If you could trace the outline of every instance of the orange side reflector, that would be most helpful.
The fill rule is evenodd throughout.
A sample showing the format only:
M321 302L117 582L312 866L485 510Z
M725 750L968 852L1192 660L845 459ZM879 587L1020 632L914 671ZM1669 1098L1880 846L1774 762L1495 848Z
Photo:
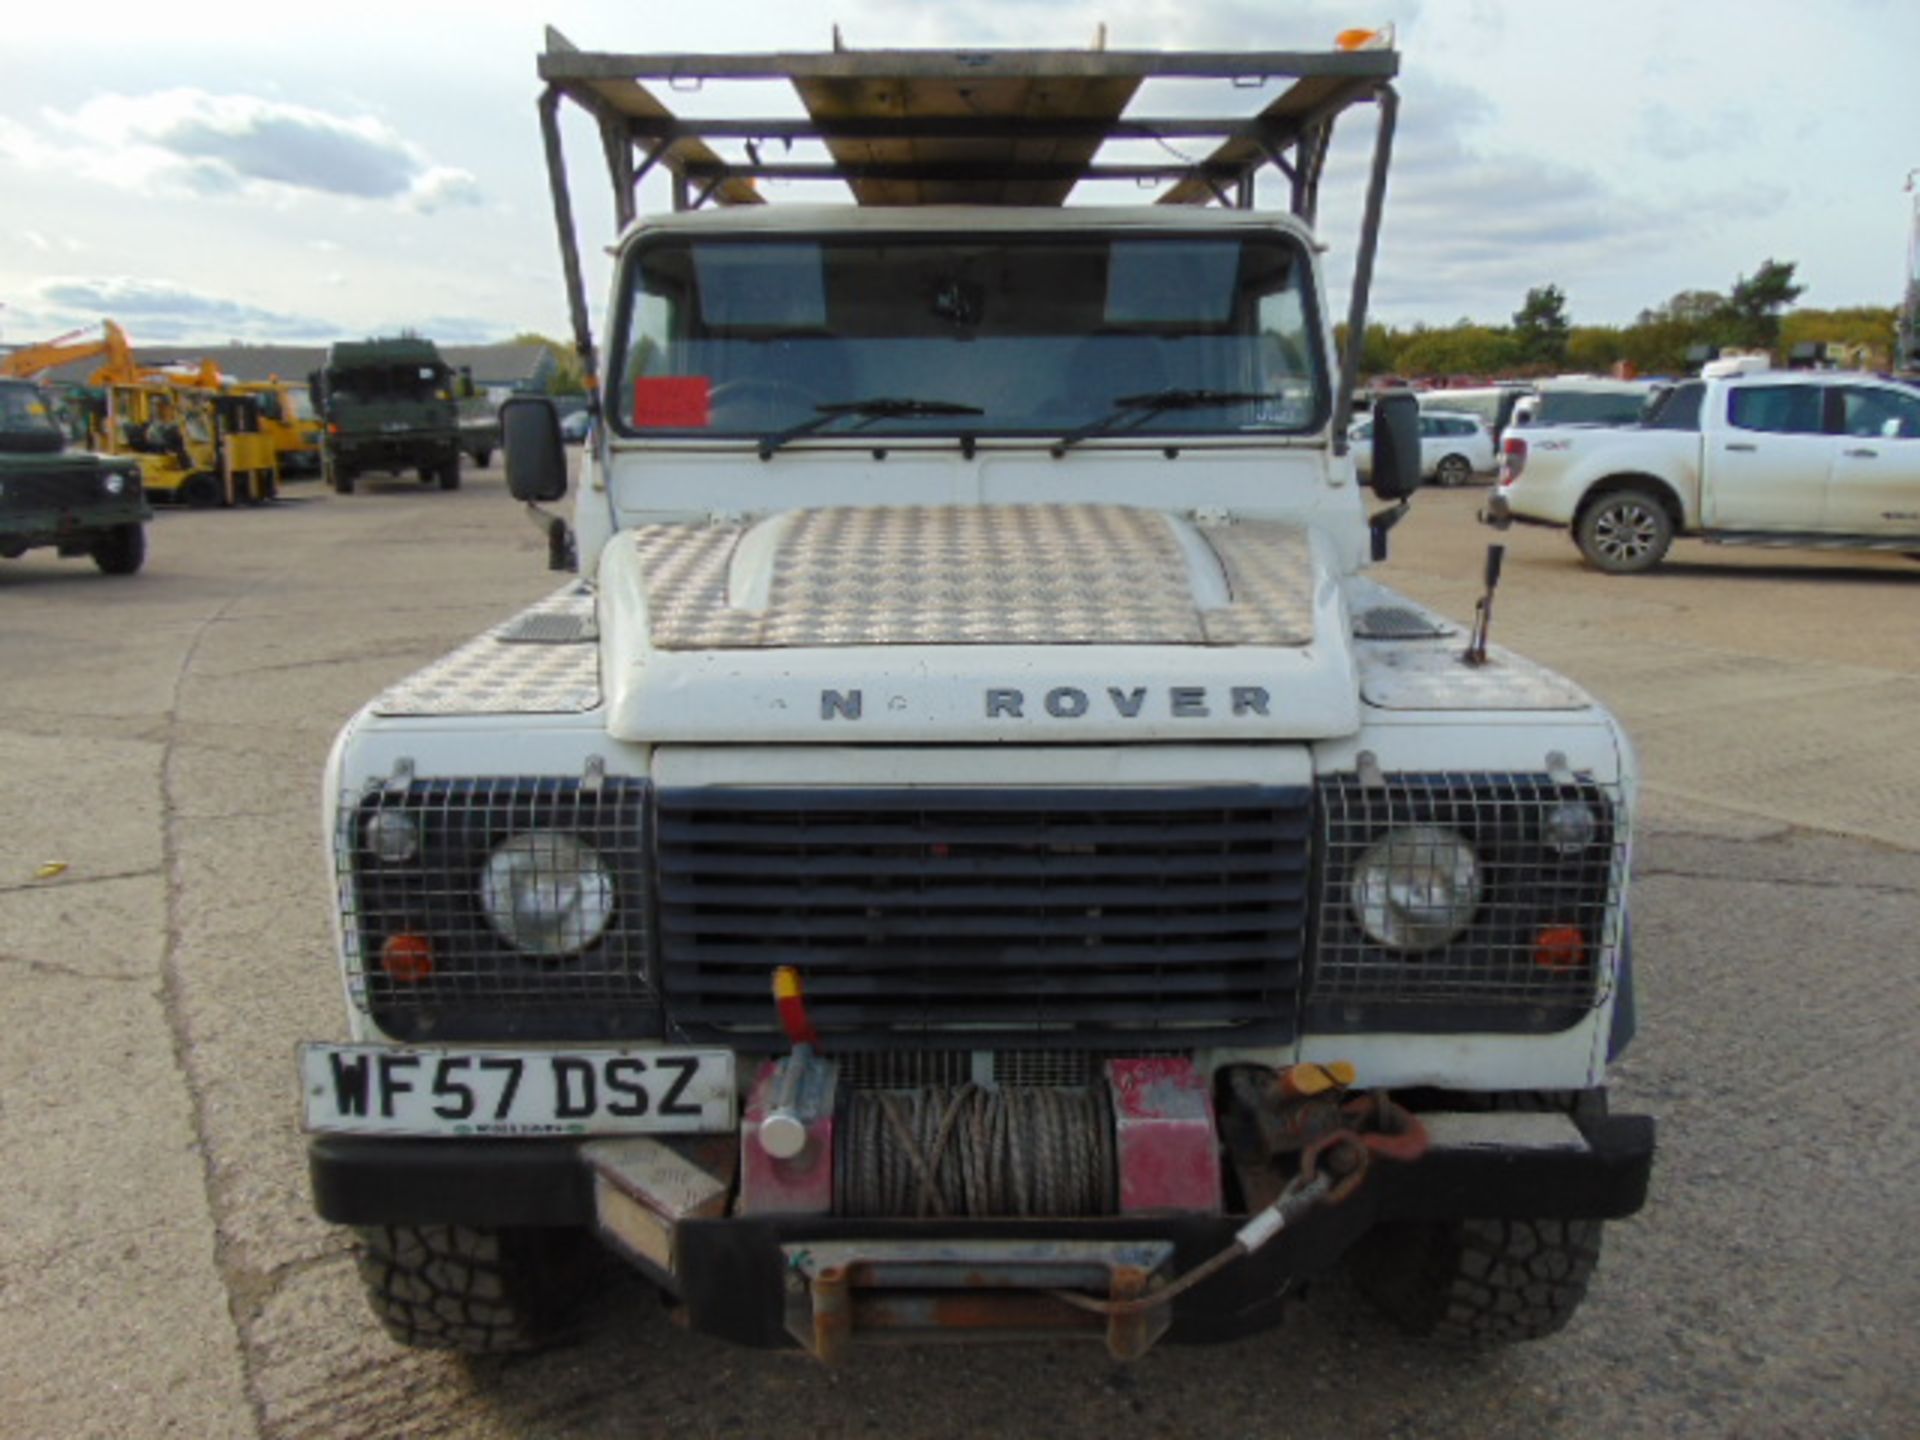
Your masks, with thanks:
M401 933L388 938L381 948L381 965L384 972L393 980L404 983L419 983L431 977L434 967L432 945L425 936L411 933Z
M1584 963L1586 956L1585 939L1580 929L1572 926L1551 926L1540 929L1535 938L1533 956L1535 964L1544 969L1559 971L1576 969Z

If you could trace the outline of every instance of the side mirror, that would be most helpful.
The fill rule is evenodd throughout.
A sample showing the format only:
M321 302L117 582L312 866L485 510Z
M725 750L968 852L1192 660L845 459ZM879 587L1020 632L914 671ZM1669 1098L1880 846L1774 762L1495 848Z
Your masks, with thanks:
M1375 399L1372 414L1372 469L1369 485L1376 495L1387 500L1403 500L1416 492L1421 484L1420 421L1417 399L1410 391L1384 393Z
M565 452L556 410L548 398L527 396L508 399L500 408L505 471L509 492L515 499L529 503L556 501L565 496L568 486Z
M459 370L459 383L457 393L462 399L469 399L475 397L476 391L470 367L462 366Z
M308 390L310 401L317 416L324 411L324 399L321 381L321 373L317 371L309 373L308 382Z

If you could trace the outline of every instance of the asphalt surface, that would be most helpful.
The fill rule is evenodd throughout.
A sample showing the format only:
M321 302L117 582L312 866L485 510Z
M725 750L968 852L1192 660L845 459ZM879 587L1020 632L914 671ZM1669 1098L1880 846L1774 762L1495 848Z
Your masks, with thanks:
M296 1116L293 1045L344 1033L316 811L321 765L334 730L368 695L553 587L540 534L507 502L496 470L452 494L378 481L341 500L305 484L269 509L162 515L146 573L119 581L39 553L0 566L0 1163L7 1177L0 1241L0 1436L854 1436L1910 1436L1920 1432L1920 1173L1920 1059L1920 566L1905 560L1678 549L1673 564L1646 578L1610 579L1584 569L1562 535L1514 531L1494 635L1586 682L1631 725L1648 775L1634 896L1643 1034L1616 1079L1615 1106L1659 1115L1663 1146L1648 1211L1611 1228L1591 1301L1563 1337L1491 1356L1461 1357L1397 1339L1338 1284L1316 1290L1289 1327L1222 1348L1160 1350L1130 1369L1078 1348L880 1352L838 1372L681 1333L639 1284L619 1280L594 1303L583 1339L546 1355L484 1364L395 1349L365 1313L342 1237L310 1216ZM1427 492L1399 530L1385 579L1464 617L1489 535L1470 520L1478 492Z

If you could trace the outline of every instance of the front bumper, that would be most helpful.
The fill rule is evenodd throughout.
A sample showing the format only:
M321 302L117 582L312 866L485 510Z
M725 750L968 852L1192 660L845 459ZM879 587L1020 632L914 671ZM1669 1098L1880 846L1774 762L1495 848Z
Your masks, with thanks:
M1626 1218L1644 1204L1654 1151L1654 1121L1646 1116L1614 1116L1578 1121L1581 1145L1547 1147L1477 1140L1438 1144L1413 1165L1377 1165L1358 1192L1338 1206L1315 1208L1266 1246L1177 1298L1170 1307L1168 1338L1195 1342L1230 1339L1276 1321L1288 1283L1325 1272L1375 1224L1456 1219ZM909 1252L928 1261L1045 1245L1101 1247L1118 1254L1148 1243L1170 1248L1163 1269L1180 1274L1226 1247L1247 1216L1189 1213L1072 1219L847 1219L809 1214L682 1218L673 1229L671 1268L644 1267L678 1297L693 1327L749 1346L784 1347L798 1343L792 1323L796 1269L809 1252L827 1250ZM456 1223L478 1226L594 1226L597 1182L578 1141L395 1140L326 1134L311 1141L310 1168L317 1209L330 1222L354 1225Z
M460 455L461 449L457 436L443 432L426 432L337 437L332 444L335 462L359 469L406 468L415 466L439 464Z
M54 546L83 551L88 544L123 525L147 523L154 515L144 497L68 506L10 510L0 507L0 549L9 551Z

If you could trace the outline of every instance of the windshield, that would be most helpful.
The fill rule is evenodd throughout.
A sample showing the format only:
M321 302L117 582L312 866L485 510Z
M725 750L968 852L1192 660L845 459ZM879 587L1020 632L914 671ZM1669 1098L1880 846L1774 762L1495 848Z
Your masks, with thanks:
M0 385L0 433L32 436L62 433L41 392L32 384Z
M764 438L805 424L829 406L869 405L853 419L815 431L818 437L963 433L1060 436L1103 419L1121 399L1174 392L1219 392L1232 402L1145 409L1115 430L1122 435L1303 433L1325 424L1328 387L1305 255L1289 237L1071 237L1031 234L954 238L860 235L811 238L656 239L631 263L610 409L620 432ZM916 408L890 403L871 413L875 397L911 398Z
M407 364L403 365L359 367L334 372L329 387L336 398L352 402L425 401L448 398L445 372L437 366Z
M1648 396L1643 392L1546 391L1541 394L1531 423L1540 426L1575 424L1592 424L1608 426L1629 426L1639 423Z

